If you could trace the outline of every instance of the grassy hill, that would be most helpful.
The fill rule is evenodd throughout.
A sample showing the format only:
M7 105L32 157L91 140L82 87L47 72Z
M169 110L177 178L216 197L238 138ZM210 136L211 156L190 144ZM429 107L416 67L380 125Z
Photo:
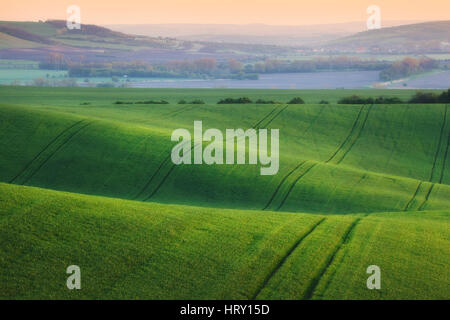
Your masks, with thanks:
M0 32L2 32L16 38L40 44L41 46L50 45L69 45L82 48L88 46L109 46L114 45L118 48L127 49L142 47L142 46L163 48L168 47L176 47L178 42L174 40L168 40L162 41L162 39L128 35L118 32L112 31L108 29L94 25L85 25L79 30L76 29L72 30L67 29L65 21L59 20L49 20L45 22L16 22L0 21Z
M374 213L370 215L332 216L269 212L209 209L189 206L161 205L88 196L10 185L1 183L0 188L0 236L2 241L0 267L0 274L3 280L0 298L33 299L39 298L56 299L258 299L400 299L447 299L449 289L448 266L449 231L448 212ZM378 264L383 270L383 287L379 292L365 289L367 265ZM82 271L82 290L70 292L65 286L65 268L72 264L78 264Z
M426 50L422 52L441 51L439 50L447 51L450 49L448 45L450 41L450 21L436 21L429 22L376 29L362 32L329 42L328 46L338 48L345 48L349 50L365 48L381 51L392 52L400 51L407 52L412 52L418 50Z
M4 58L15 59L19 53L22 59L44 61L50 52L58 52L75 61L86 60L96 62L127 61L144 61L159 62L173 60L195 59L201 57L208 57L212 56L220 60L241 55L244 60L250 55L280 55L294 53L295 49L270 45L223 43L216 43L204 41L190 41L164 37L151 37L117 32L100 26L88 24L82 24L81 29L68 30L66 26L66 20L48 20L37 22L0 21L0 50L5 49L14 50L3 53ZM13 49L33 48L37 50L29 52L18 52Z
M0 226L3 245L0 252L0 273L4 281L1 298L135 298L324 299L446 299L450 288L449 261L450 169L448 151L450 139L450 113L447 105L336 105L338 99L353 93L345 90L158 90L0 87ZM173 130L179 128L193 130L194 120L203 120L203 128L280 128L280 170L276 176L261 176L258 165L173 165L169 157L174 144L170 139ZM217 105L219 99L239 96L285 101L300 95L308 103L304 105ZM83 290L73 293L65 288L65 266L79 264L84 271ZM379 265L383 273L383 286L381 292L366 289L366 268L372 264ZM118 101L135 102L162 99L169 101L168 105L144 104L114 104ZM406 90L376 92L405 99L415 93ZM176 105L180 98L190 101L197 98L207 101L204 105ZM361 96L372 95L373 91L358 91ZM325 98L332 104L317 104Z

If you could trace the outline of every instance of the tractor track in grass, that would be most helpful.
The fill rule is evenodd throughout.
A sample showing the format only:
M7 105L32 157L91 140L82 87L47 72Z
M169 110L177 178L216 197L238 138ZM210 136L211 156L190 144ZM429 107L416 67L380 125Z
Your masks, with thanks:
M323 223L326 219L327 218L322 218L311 227L309 231L308 231L299 238L283 257L275 266L272 270L266 277L261 285L252 297L251 300L255 300L262 291L267 285L271 279L283 265L286 261L291 255L299 246L303 241L306 238L315 231L316 228Z
M328 269L333 263L338 253L342 248L344 246L349 243L350 237L361 220L367 216L368 214L364 216L356 219L349 227L338 244L335 249L328 258L324 267L320 271L318 275L312 279L309 285L306 290L302 300L310 300L313 296L314 292L323 276L324 276Z
M144 186L139 192L132 200L137 200L149 187L155 179L156 177L170 161L171 157L171 148L169 151L169 155L164 158L155 172L151 176ZM146 197L141 201L147 201L151 199L159 190L173 171L177 165L171 164L167 172L159 183L153 191ZM277 106L267 114L261 119L252 126L252 129L256 129L261 123L275 113L275 111L281 106ZM190 152L191 152L199 145L195 145L191 147ZM274 116L271 121L279 114L282 110Z
M338 148L332 155L324 164L328 163L334 159L339 152L339 151L343 150L344 146L349 142L351 143L349 147L344 153L342 157L338 160L337 164L339 164L345 157L348 154L359 138L367 122L371 109L373 105L369 106L363 121L360 127L360 129L356 135L355 139L351 139L354 135L356 130L363 111L366 106L367 105L363 105L360 109L356 118L349 133L345 139ZM313 164L300 174L294 181L289 188L287 192L282 199L281 203L274 211L279 211L283 206L288 198L293 189L300 179L304 177L307 173L317 165L317 163ZM303 165L307 161L304 161L298 165L282 179L280 183L277 187L275 191L272 195L267 204L262 210L266 210L272 203L281 189L283 185L290 176Z
M172 165L169 170L163 178L159 184L149 196L143 200L144 202L150 200L157 192L162 186L165 182L173 170L175 169L176 165Z
M177 166L178 165L172 164L167 173L149 196L144 199L143 201L147 201L151 199L159 190L164 184L165 182L173 171ZM280 114L289 106L285 106L285 107L274 115L264 127L265 127L277 118L279 114ZM200 145L201 144L198 144L193 146L190 150L191 154L194 149ZM259 128L258 124L251 128L255 129ZM260 121L259 122L260 125L264 120ZM243 136L235 138L238 139L242 137ZM278 107L273 110L271 111L275 111ZM268 116L264 117L267 118L267 117Z
M131 199L136 200L142 195L152 182L153 180L156 176L162 169L163 167L171 157L171 155L170 150L168 151L169 155L165 157L156 170L147 181L141 190Z
M412 197L409 201L405 206L403 210L404 211L408 211L409 208L412 203L417 195L423 183L424 182L420 181Z
M340 164L351 150L356 143L360 137L365 127L371 110L373 106L374 105L370 105L368 109L362 124L356 136L353 140L350 145L339 160L338 159L337 164Z
M353 134L356 128L360 118L365 105L362 105L360 109L356 118L353 123L352 127L349 133L342 143L341 143L337 149L327 161L324 162L327 163L328 163L332 161L337 154L344 146L351 137Z
M317 114L314 118L314 120L310 121L309 125L308 126L304 131L304 135L305 134L315 125L317 121L321 116L323 112L327 107L327 105L323 105L319 112Z
M289 172L284 176L276 188L265 207L261 210L267 210L268 208L272 203L281 188L288 178L298 169L308 161L306 160L301 162L296 166ZM305 131L306 132L310 129L320 116L326 107L327 106L323 106L312 122Z
M92 124L93 120L81 126L83 127L79 128L74 132L69 135L61 144L57 146L55 150L48 155L43 162L42 161L39 165L22 183L23 184L27 183L50 159L61 149L69 143L72 138L80 132L87 127Z
M450 143L450 132L449 130L447 141L446 150L444 156L444 158L442 166L441 174L439 182L441 185L443 182L444 176L445 174L446 164L448 153L448 151Z
M276 110L280 108L280 105L278 105L265 116L252 126L253 129L255 129L259 128L259 125L265 120L269 117L276 112Z
M283 108L277 113L263 126L262 126L263 128L267 128L281 113L289 107L289 105L288 105ZM260 127L258 126L258 127L253 128L255 129L259 129Z
M443 159L442 168L440 177L439 182L441 185L443 182L444 176L445 174L446 164L448 153L448 151L450 143L450 129L448 133L448 134L446 147ZM446 110L447 112L448 105L446 105Z
M433 161L433 165L431 171L429 181L431 184L423 201L418 208L418 211L422 211L428 200L436 184L433 180L439 156L441 150L441 146L445 130L447 119L448 109L448 105L446 105L444 111L444 115L443 120L440 131L438 143L434 157ZM443 157L443 161L438 183L442 183L444 176L445 172L446 162L450 140L450 130L449 132L447 142L444 153Z
M430 175L429 181L433 183L433 179L440 150L441 150L441 144L443 139L444 131L446 124L447 113L448 105L446 105L444 110L444 114L443 121L441 126L439 138L437 148L434 157L432 169Z
M58 140L61 137L72 129L76 127L86 121L85 119L78 121L68 127L62 131L47 144L33 159L26 164L26 166L8 183L14 183L18 178L26 173L26 172L40 156L55 144Z
M147 181L143 188L131 199L136 200L146 191L147 187L148 188L155 178L165 165L171 158L171 152L172 148L168 150L168 156L165 157L156 170L150 177ZM162 117L163 119L169 117L194 109L195 105L187 105L189 106L185 106L178 110L173 111L166 114ZM147 200L142 200L145 201Z
M313 163L313 164L306 168L294 181L289 188L287 192L284 196L280 204L275 211L279 211L284 205L289 196L294 188L298 182L302 178L311 170L317 165L317 163Z
M418 209L418 211L422 211L431 194L433 189L434 189L435 184L433 182L429 188L424 200L421 204Z
M163 119L178 115L187 111L194 109L195 105L188 105L176 110L163 115L162 118Z
M271 204L277 194L282 186L289 177L290 176L300 167L307 161L302 161L301 163L296 166L289 172L284 176L278 185L271 197L266 205L262 210L266 210Z

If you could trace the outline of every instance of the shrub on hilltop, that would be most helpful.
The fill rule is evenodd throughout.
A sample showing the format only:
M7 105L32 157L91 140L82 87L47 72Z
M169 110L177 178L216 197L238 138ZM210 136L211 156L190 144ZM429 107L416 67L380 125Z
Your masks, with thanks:
M292 99L287 103L290 104L305 104L304 100L303 99L299 97L296 97Z

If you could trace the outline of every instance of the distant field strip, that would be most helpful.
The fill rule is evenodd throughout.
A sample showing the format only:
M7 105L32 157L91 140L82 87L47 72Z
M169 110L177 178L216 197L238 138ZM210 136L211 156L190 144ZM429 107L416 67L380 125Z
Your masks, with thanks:
M350 151L360 136L365 126L370 112L372 107L372 105L368 107L364 105L361 108L358 114L348 135L337 149L325 163L333 163L338 164L342 162L342 161ZM363 120L360 119L364 116Z
M86 120L81 120L72 125L64 130L58 135L43 149L27 164L23 170L10 181L10 183L19 184L24 184L28 182L47 162L53 155L65 145L78 133L85 128L91 124L91 122L86 122Z
M264 280L262 284L258 289L254 295L253 294L252 300L255 300L266 286L268 284L270 280L283 265L293 252L297 249L304 239L308 237L311 233L313 233L316 228L326 220L326 218L322 218L312 226L310 230L300 237L288 251L286 254L279 262L274 268L267 276Z

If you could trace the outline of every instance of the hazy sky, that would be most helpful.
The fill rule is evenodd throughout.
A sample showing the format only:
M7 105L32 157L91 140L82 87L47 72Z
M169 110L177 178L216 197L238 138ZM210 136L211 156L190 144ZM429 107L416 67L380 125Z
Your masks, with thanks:
M66 10L69 5L78 5L81 9L82 23L109 24L172 23L215 23L236 24L259 23L283 25L292 25L334 23L356 21L365 21L368 16L366 12L367 7L374 4L381 8L381 18L387 20L450 20L450 0L316 0L144 0L31 0L1 0L0 5L0 20L22 20L35 21L41 19L65 19L67 15Z

